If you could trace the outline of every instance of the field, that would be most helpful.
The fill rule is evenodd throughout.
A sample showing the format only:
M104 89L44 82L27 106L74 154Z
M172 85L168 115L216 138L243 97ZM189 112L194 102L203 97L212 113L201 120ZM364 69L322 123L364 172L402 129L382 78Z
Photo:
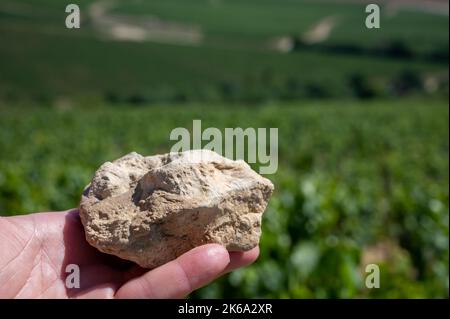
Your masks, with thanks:
M288 0L281 1L275 0L238 0L226 1L196 0L187 2L182 0L170 0L168 1L129 1L121 4L112 12L140 15L156 15L160 18L194 24L202 27L207 36L207 41L218 43L216 38L229 41L235 41L239 38L262 44L269 37L275 37L285 35L299 35L313 26L326 17L334 17L338 20L334 29L330 34L329 43L334 44L344 43L367 47L380 45L391 40L404 39L407 46L411 46L413 51L423 52L434 49L438 43L443 49L447 40L444 32L435 32L444 28L447 20L445 17L437 17L411 11L400 11L397 15L387 16L383 21L383 27L390 32L368 32L361 27L361 14L365 9L365 3L356 4L343 1L339 2Z
M52 0L41 1L27 0L16 1L4 0L0 6L0 36L2 40L0 55L0 99L9 103L25 99L45 104L63 98L75 99L80 96L96 96L113 103L128 102L139 104L194 101L259 103L276 100L293 100L300 98L368 96L395 96L421 90L433 93L445 87L448 61L448 17L407 11L402 11L383 19L382 31L365 29L364 24L364 5L291 1L224 1L219 6L210 1L184 1L180 0L118 2L117 6L107 11L109 22L91 13L93 4L106 2L80 1L82 22L81 29L66 29L64 25L64 3ZM165 23L155 29L169 29L173 22L197 26L203 36L202 42L191 45L178 45L176 36L170 41L157 41L121 41L105 33L106 28L112 29L121 21L140 31L154 14ZM331 15L336 18L335 26L326 41L313 44L303 44L300 36ZM280 52L272 47L276 41L287 37L294 47L292 52ZM420 83L428 79L438 83L433 87L425 87ZM135 16L141 16L142 20L127 22ZM413 79L404 83L405 76ZM354 84L356 77L362 84Z
M445 297L448 289L448 108L445 101L406 101L401 102L383 101L360 104L356 102L301 103L255 107L234 107L203 105L175 105L129 108L101 106L61 110L50 108L7 109L0 112L0 213L12 214L64 209L76 206L83 188L89 181L98 165L134 150L146 154L168 152L172 143L169 139L170 130L178 126L192 128L192 119L202 119L202 127L279 127L279 172L270 176L277 188L264 219L261 257L255 265L232 275L198 292L195 296L234 297L356 297L372 296L391 297ZM363 265L370 261L383 265L382 291L363 289Z
M371 30L364 27L364 1L248 0L183 0L77 1L81 9L81 29L65 28L65 3L55 0L1 0L0 8L0 215L24 214L41 211L64 210L77 206L82 191L100 164L133 151L148 155L168 152L172 144L168 136L175 127L192 128L192 120L201 118L203 127L279 128L279 170L269 177L277 188L264 215L260 259L250 267L236 271L194 293L191 297L372 298L390 298L449 297L449 192L448 15L433 7L434 13L415 7L397 8L388 1L382 7L381 29ZM365 267L372 262L381 266L381 289L367 289L365 285Z

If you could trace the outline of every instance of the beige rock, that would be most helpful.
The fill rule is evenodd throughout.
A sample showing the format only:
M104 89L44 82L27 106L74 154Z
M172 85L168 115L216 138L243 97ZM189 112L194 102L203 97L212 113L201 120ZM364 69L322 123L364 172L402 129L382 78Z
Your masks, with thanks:
M207 150L195 150L185 152L145 157L133 152L113 162L106 162L97 170L92 181L83 193L80 205L80 214L88 242L101 251L135 262L144 268L153 268L172 260L194 247L208 243L217 243L223 245L230 251L247 251L258 245L261 232L261 218L274 188L272 183L255 172L243 160L233 161Z

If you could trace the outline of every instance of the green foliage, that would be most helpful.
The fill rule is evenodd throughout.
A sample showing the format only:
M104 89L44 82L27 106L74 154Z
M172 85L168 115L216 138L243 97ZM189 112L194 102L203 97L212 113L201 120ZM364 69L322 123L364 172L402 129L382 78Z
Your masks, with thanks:
M165 19L190 23L201 26L206 32L208 39L219 38L223 41L231 41L237 38L242 38L254 45L265 40L269 37L288 35L298 35L316 24L322 19L328 17L333 17L337 20L336 25L327 42L331 44L339 44L356 45L363 48L374 48L400 39L404 41L404 45L411 48L413 53L430 52L448 42L448 17L417 12L410 10L401 10L393 15L382 12L382 32L372 32L362 27L365 19L365 3L336 2L332 1L325 3L307 0L163 0L144 2L140 1L126 1L119 3L114 12L138 15L145 15L152 14Z
M277 187L264 216L260 258L254 265L237 271L195 293L192 297L315 297L448 297L448 175L449 171L448 106L444 100L409 100L393 102L388 100L372 102L319 102L233 107L217 105L171 105L146 107L102 106L95 102L84 102L84 107L47 108L5 107L0 110L0 214L5 215L64 209L76 206L84 187L99 164L133 151L148 154L168 152L172 143L169 139L170 130L179 126L191 128L193 119L202 119L202 127L279 127L279 171L270 177ZM378 263L381 268L381 289L364 288L366 263Z
M194 101L251 103L334 97L366 97L424 92L423 83L426 77L431 77L448 88L448 83L441 83L442 74L448 74L448 17L404 11L392 16L383 16L382 31L369 30L363 27L365 12L362 4L330 2L325 5L309 1L283 0L244 0L234 1L189 0L118 1L112 13L136 15L136 22L141 15L154 16L172 22L196 24L204 34L204 42L190 46L153 42L106 41L96 29L89 12L89 6L93 1L77 1L81 8L82 28L70 31L64 27L64 10L67 3L54 0L4 0L0 5L0 36L3 44L0 49L0 100L9 103L26 99L43 103L54 101L62 97L96 96L113 103L155 104ZM296 41L310 28L329 16L336 17L336 24L328 39L316 45L305 45L291 53L281 53L273 48L273 43L282 36ZM405 70L414 75L414 88L409 90L410 79L401 77ZM353 83L355 74L361 75L364 84Z
M112 14L131 15L136 22L153 15L171 23L187 23L197 26L204 35L203 42L191 46L154 42L106 41L97 31L88 10L93 0L79 0L83 26L78 30L67 30L64 25L66 3L55 0L1 0L0 8L0 216L48 210L63 210L77 205L82 191L99 164L133 151L145 154L166 153L170 148L169 132L176 127L191 127L193 119L202 119L203 127L279 127L279 171L271 177L277 187L264 217L260 259L256 264L231 274L195 293L192 297L317 297L448 297L448 231L449 227L448 176L449 169L448 108L448 85L448 16L405 10L394 12L382 9L381 30L364 29L364 4L334 1L324 3L302 0L188 0L117 1ZM330 18L335 24L327 40L312 45L304 41L302 35L320 22ZM375 263L381 267L381 289L365 289L365 265ZM293 42L293 52L278 52L273 44L281 38ZM410 96L402 102L379 98ZM300 102L313 98L321 102ZM356 97L362 102L346 101Z

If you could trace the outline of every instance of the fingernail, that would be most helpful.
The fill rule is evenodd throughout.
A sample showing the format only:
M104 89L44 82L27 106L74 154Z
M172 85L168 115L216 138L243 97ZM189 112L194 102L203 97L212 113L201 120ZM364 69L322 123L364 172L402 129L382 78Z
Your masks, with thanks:
M208 249L207 254L208 257L215 257L220 256L224 254L225 248L219 245L214 245Z

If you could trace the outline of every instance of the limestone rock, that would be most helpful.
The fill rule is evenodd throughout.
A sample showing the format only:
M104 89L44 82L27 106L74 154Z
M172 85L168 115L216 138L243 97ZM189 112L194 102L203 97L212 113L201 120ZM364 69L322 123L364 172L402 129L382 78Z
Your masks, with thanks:
M255 172L243 160L233 161L207 150L195 150L185 152L145 157L133 152L112 162L106 162L97 170L92 180L83 193L80 205L80 216L85 229L86 238L89 243L101 251L135 262L144 268L153 268L172 260L194 247L208 243L219 243L231 251L246 251L258 245L261 232L261 218L274 188L272 183Z

